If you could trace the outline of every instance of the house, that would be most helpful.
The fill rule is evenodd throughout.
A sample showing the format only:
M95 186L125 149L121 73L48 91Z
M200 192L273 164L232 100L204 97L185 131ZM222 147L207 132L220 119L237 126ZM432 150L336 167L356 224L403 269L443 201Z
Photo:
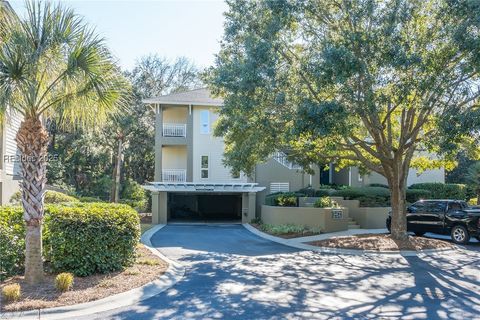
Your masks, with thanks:
M209 90L204 88L146 99L143 102L155 109L155 181L144 187L152 192L153 223L166 223L170 221L189 220L216 220L249 222L259 214L266 195L277 191L295 191L308 186L318 188L320 184L343 184L351 186L360 186L372 183L385 183L384 178L375 174L361 176L356 168L349 168L338 171L331 164L328 169L314 165L315 174L311 175L304 173L301 167L289 161L284 153L279 151L266 162L257 165L252 178L244 175L233 176L229 168L225 167L222 162L224 149L223 138L213 136L213 125L218 117L218 110L222 107L223 101L210 95ZM443 181L443 170L424 173L429 181ZM421 179L413 174L409 184Z

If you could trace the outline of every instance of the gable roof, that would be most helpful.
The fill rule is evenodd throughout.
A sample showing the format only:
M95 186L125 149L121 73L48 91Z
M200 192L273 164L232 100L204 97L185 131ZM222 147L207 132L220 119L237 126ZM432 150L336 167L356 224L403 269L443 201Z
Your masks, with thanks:
M221 99L212 97L210 92L206 87L198 89L170 94L157 97L149 98L143 100L143 103L148 104L157 104L180 105L194 105L217 106L223 106L223 100Z

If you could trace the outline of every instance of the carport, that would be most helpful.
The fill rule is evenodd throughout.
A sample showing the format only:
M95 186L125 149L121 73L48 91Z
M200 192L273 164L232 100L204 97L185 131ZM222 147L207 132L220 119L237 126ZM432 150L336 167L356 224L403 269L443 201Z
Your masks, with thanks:
M155 224L164 224L174 221L195 221L199 222L216 221L227 221L231 222L236 221L244 223L249 222L255 218L256 202L256 192L263 191L266 187L259 187L257 183L211 183L157 182L153 182L143 187L152 192L152 222Z

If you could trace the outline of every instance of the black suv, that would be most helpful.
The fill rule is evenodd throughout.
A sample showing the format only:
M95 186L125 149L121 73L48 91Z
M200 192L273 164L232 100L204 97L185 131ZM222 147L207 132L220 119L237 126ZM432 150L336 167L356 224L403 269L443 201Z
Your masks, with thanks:
M458 244L464 244L469 242L471 236L476 237L480 242L480 208L470 208L465 201L451 200L421 200L413 204L407 208L407 230L415 233L418 237L428 232L440 234L450 234L453 241ZM385 224L390 232L391 220L390 213Z

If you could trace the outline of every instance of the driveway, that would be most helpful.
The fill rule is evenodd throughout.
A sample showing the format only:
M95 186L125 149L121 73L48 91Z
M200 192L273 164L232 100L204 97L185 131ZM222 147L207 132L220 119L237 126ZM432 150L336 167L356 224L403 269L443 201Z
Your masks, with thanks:
M412 257L370 255L354 256L301 251L259 238L239 225L168 225L153 236L152 242L162 253L186 266L186 276L170 289L156 296L141 302L134 306L96 315L97 319L346 319L480 319L480 252L474 249L447 255ZM480 243L473 243L472 247L477 250Z

